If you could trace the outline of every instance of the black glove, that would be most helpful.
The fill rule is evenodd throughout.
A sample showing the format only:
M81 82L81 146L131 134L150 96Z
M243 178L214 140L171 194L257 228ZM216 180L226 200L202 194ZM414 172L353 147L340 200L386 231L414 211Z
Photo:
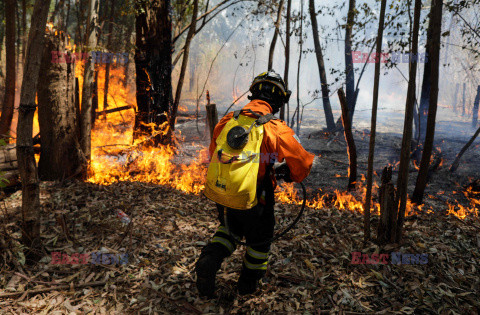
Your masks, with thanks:
M274 170L275 178L278 180L283 180L286 182L292 182L292 180L290 176L290 170L285 161L282 163L276 163L273 168Z

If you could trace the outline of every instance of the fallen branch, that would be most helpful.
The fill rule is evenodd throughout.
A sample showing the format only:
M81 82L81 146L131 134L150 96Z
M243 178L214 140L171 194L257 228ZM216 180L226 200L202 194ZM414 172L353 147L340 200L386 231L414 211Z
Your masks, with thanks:
M132 106L126 105L128 106L124 106L115 108L102 111L97 111L96 114L99 115L105 115L107 114L121 111L131 109L134 107Z
M102 286L108 283L105 281L95 281L89 283L73 285L62 285L51 287L32 290L21 291L17 292L7 293L0 294L0 299L3 298L9 298L14 297L21 296L24 294L28 295L44 293L56 290L60 290L79 289L87 287L93 287ZM127 282L129 281L126 280L120 280L116 282L113 283L116 284L122 283Z
M458 154L451 166L449 170L451 172L453 172L458 168L460 160L463 155L468 149L475 140L480 133L480 126L472 137L465 145Z

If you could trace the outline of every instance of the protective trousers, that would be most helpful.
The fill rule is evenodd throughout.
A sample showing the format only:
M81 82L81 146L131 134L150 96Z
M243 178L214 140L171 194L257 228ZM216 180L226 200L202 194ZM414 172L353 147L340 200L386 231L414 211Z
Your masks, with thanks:
M221 252L220 256L224 258L232 254L237 245L235 241L230 235L230 233L240 240L244 237L246 242L253 245L247 247L243 260L242 275L251 278L259 279L263 277L267 269L268 254L270 249L271 243L269 240L273 237L275 221L274 214L274 203L273 188L269 187L265 188L265 204L260 203L252 209L248 210L242 210L228 209L227 222L225 225L224 206L217 204L218 218L220 225L214 235L210 243L204 248L203 252L210 252L212 251ZM265 244L255 245L257 243L263 243Z

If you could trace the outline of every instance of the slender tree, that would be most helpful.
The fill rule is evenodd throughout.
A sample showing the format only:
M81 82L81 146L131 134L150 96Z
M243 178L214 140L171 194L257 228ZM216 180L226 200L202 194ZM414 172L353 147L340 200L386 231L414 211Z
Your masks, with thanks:
M5 10L6 36L5 40L6 46L6 68L5 89L4 100L2 108L2 113L0 121L0 137L4 138L9 136L10 126L11 126L14 110L16 75L16 68L15 37L15 30L16 26L15 15L15 0L6 0L5 4L6 4Z
M269 49L268 70L271 70L273 65L274 50L275 50L276 43L279 33L281 18L283 8L284 0L280 0L280 2L278 6L277 17L275 24L275 29L271 44Z
M375 75L374 80L371 125L368 160L367 181L367 188L364 209L364 239L366 243L370 238L370 209L372 188L373 176L373 167L375 146L376 128L376 124L378 100L380 77L380 67L381 65L380 60L384 27L386 4L386 0L382 0L380 14L378 31L376 43Z
M81 118L81 138L80 140L81 148L87 160L90 161L91 155L91 137L92 119L91 121L92 113L92 101L94 86L93 87L94 79L94 63L92 60L92 56L90 56L85 63L83 88L82 89ZM98 34L98 18L99 0L89 0L88 6L87 31L86 44L89 50L93 49L97 46Z
M36 248L40 245L40 220L39 212L40 208L39 189L39 183L33 147L32 131L33 127L33 119L36 108L35 99L43 50L46 23L51 0L36 0L32 16L27 50L24 77L21 92L17 130L17 158L22 184L22 214L23 218L22 241L27 247Z
M111 44L112 44L113 25L113 21L115 9L115 0L111 0L110 3L110 8L109 25L107 37L107 49L112 50ZM106 64L105 74L104 91L104 95L103 108L104 110L108 108L108 101L109 83L110 69L112 60L110 60L110 62Z
M431 70L430 68L431 85L429 101L429 106L424 147L421 160L419 172L414 192L413 191L412 201L417 204L421 204L428 179L428 171L430 163L431 154L433 147L437 107L438 93L439 56L440 46L440 37L442 21L442 12L443 0L432 0L429 25L432 30L432 36L427 39L429 43L427 45L428 59L431 60Z
M335 124L330 102L329 95L329 91L324 61L323 54L319 39L318 28L315 9L315 0L309 0L309 9L312 26L314 44L317 61L319 72L321 86L321 90L324 110L327 127L328 130L331 131L335 128Z
M287 9L286 22L285 20L286 26L286 32L285 37L286 35L285 46L285 58L284 79L285 85L286 85L288 89L289 64L290 62L290 32L291 24L290 26L291 14L291 4L292 0L287 0ZM285 120L285 108L287 111L287 122L289 119L289 104L287 103L286 105L281 108L280 115L280 119Z
M303 12L304 4L303 0L301 0L300 24L299 41L299 56L297 70L297 107L293 117L292 118L292 126L293 128L295 115L296 115L296 121L297 125L296 127L297 131L296 131L298 135L300 131L300 95L299 97L300 91L300 83L301 63L303 51Z
M355 107L355 80L353 63L352 48L352 34L353 26L355 22L355 12L356 0L349 0L349 6L347 16L347 20L345 36L345 63L346 85L346 98L349 109L350 120L353 126L353 118Z
M415 92L416 84L417 60L415 57L412 61L411 59L406 105L404 127L400 160L399 173L397 181L397 191L395 205L399 205L397 219L396 229L394 233L394 237L396 242L400 241L405 214L407 199L407 192L409 172L411 146L414 109L416 98ZM420 21L421 5L422 0L415 0L413 31L411 35L412 39L411 56L418 56L418 37Z
M192 19L190 25L189 31L188 31L184 46L184 50L180 73L175 95L175 98L171 115L170 116L170 127L173 131L175 126L175 121L178 108L180 101L183 84L188 62L190 47L191 42L195 34L198 9L198 4L199 6L198 0L194 0L193 5Z

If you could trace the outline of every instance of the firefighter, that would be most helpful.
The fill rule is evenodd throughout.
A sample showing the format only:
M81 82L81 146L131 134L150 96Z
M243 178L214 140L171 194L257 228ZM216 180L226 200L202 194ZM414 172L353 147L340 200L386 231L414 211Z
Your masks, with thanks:
M287 181L302 182L310 172L314 156L305 150L292 129L283 121L274 117L289 99L291 92L287 90L286 86L280 75L271 70L261 74L254 79L250 87L251 96L247 97L252 101L241 110L227 114L215 127L212 141L209 147L210 159L204 196L217 203L219 226L210 242L204 247L196 264L197 288L202 296L212 297L215 290L215 278L223 260L234 252L237 244L235 240L244 237L248 245L243 260L241 273L237 283L237 288L240 295L250 294L256 291L259 281L266 273L268 256L274 231L275 220L274 215L274 190L276 186L276 178ZM278 162L279 167L273 168L274 162Z

